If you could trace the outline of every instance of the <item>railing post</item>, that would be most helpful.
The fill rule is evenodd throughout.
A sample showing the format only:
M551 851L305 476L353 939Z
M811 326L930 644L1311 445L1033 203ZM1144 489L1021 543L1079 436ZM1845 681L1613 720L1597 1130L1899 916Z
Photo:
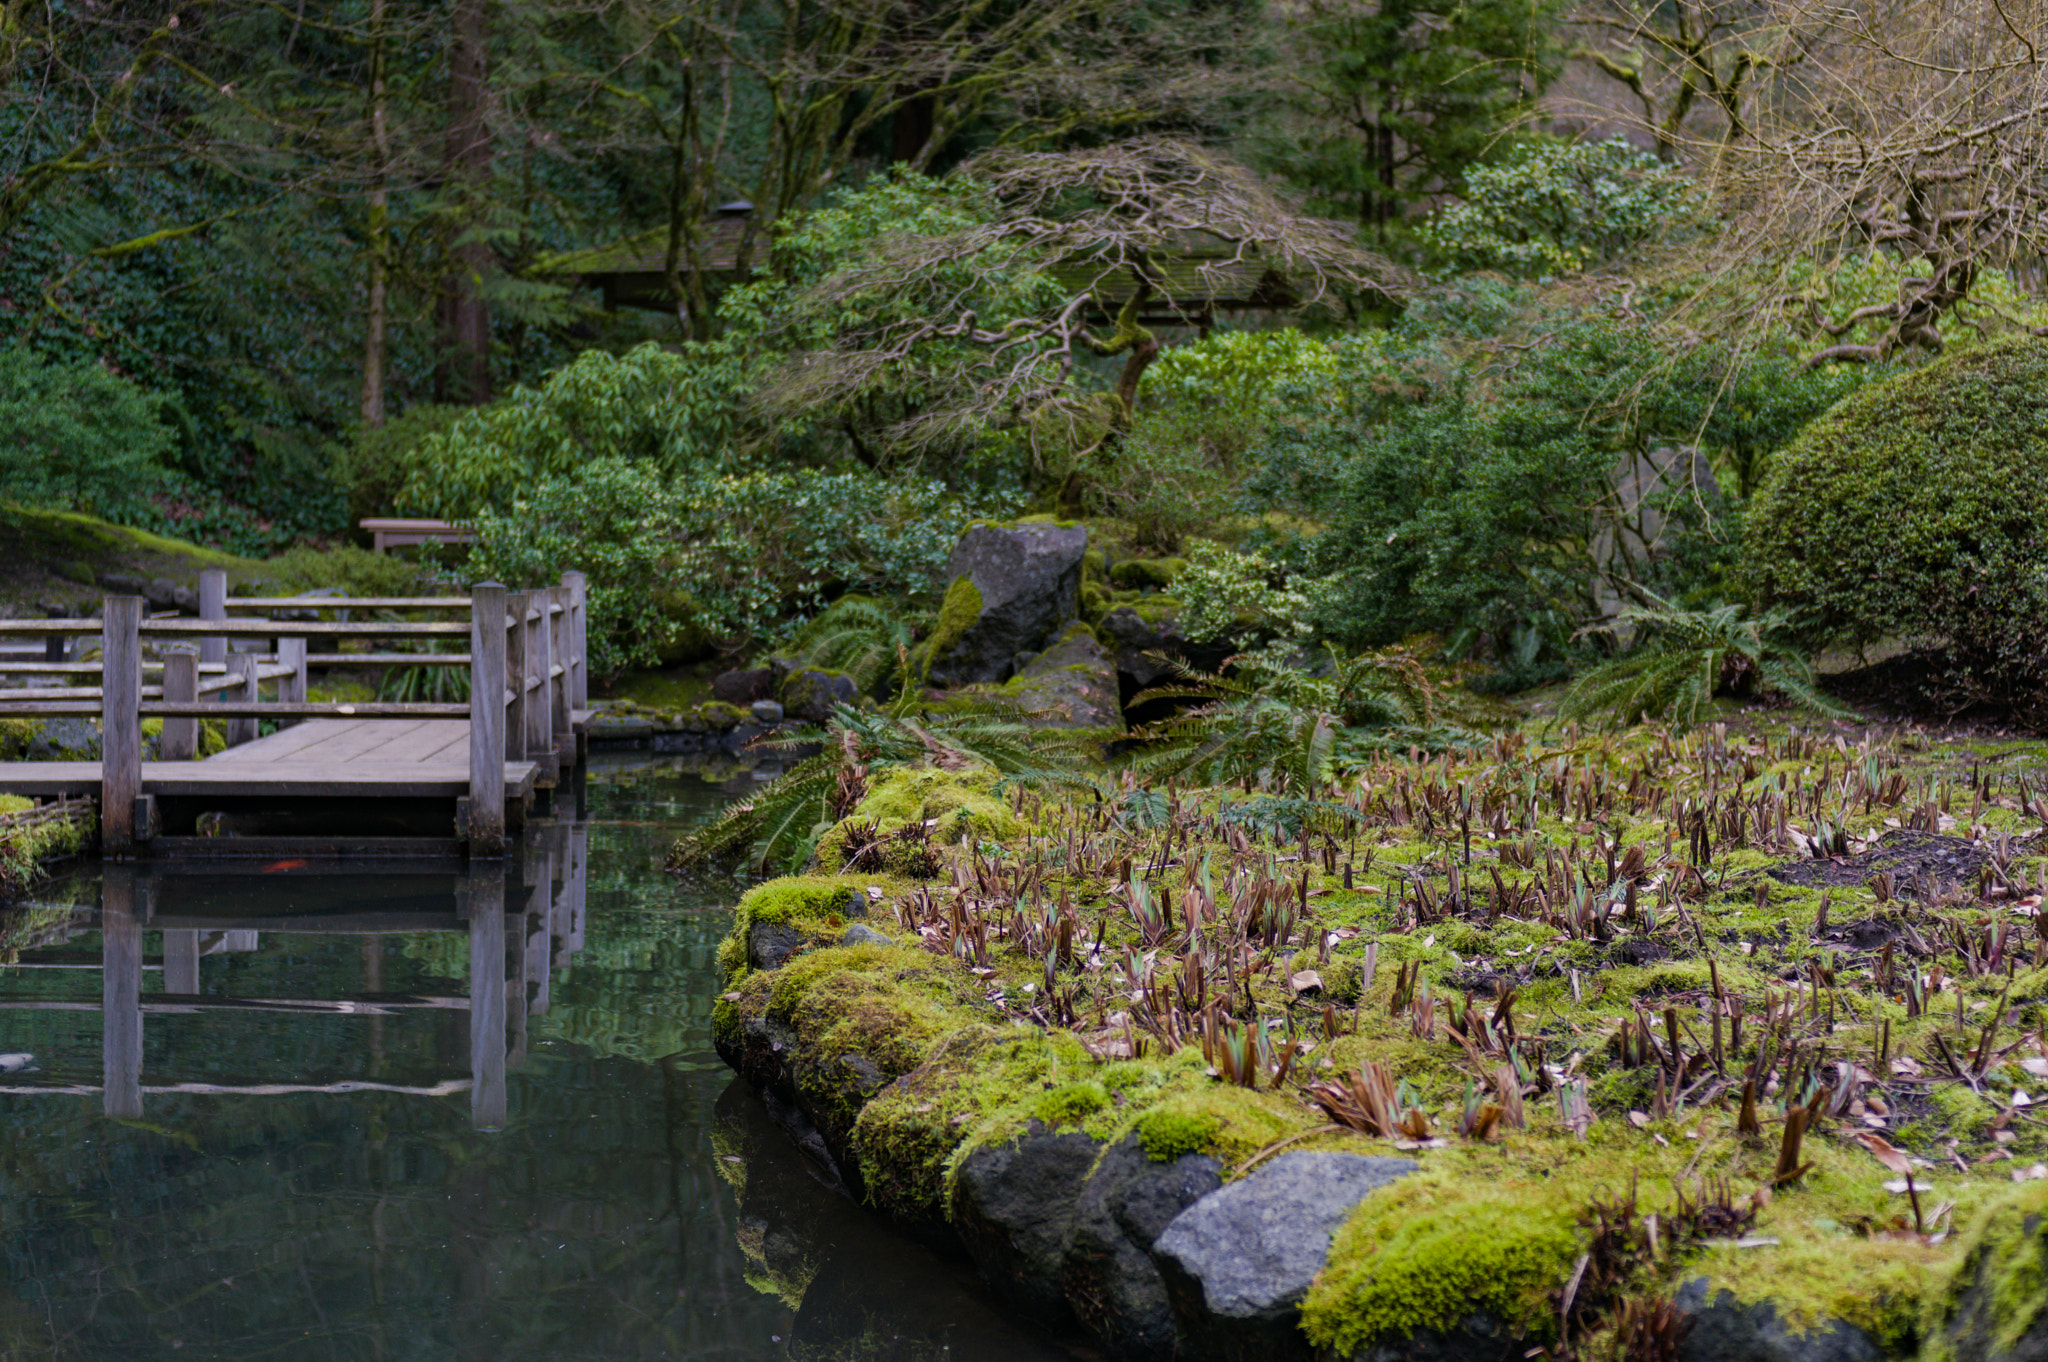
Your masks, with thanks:
M207 569L199 574L200 619L210 621L226 621L227 579L225 570ZM199 644L199 658L202 664L224 664L227 654L227 640L225 636L201 637Z
M181 649L164 654L163 697L167 703L192 704L197 698L199 657L195 652ZM166 761L190 760L197 756L199 721L195 718L165 717L159 743L159 758Z
M506 609L512 620L505 631L506 683L512 695L507 705L504 746L506 761L522 761L528 758L528 692L526 683L531 669L531 633L526 620L530 605L528 594L523 592L506 592Z
M546 592L552 603L560 608L551 631L550 658L563 672L550 687L552 745L573 766L576 756L570 695L575 670L573 663L573 610L569 588L557 586Z
M101 823L103 853L116 858L133 854L137 800L140 794L141 737L139 712L141 683L139 629L145 603L140 596L115 596L104 598L102 625L102 764Z
M472 857L502 857L506 847L504 819L507 710L504 700L507 678L506 591L501 584L485 582L472 587L469 744L470 765L467 836Z
M529 592L528 598L534 614L529 633L530 667L536 686L530 696L527 711L527 753L529 758L541 764L551 780L558 770L553 739L552 663L554 658L553 595L547 588Z
M587 579L581 571L563 573L562 582L567 591L570 608L567 617L570 622L568 654L573 663L567 676L571 683L569 691L569 708L573 711L588 710L588 658L586 628L587 600Z
M223 692L240 703L254 705L260 702L260 686L257 673L262 661L262 654L236 651L227 657L228 674L242 678L242 683ZM232 717L226 721L226 746L233 747L254 741L260 732L258 719L252 715Z
M286 638L278 640L277 655L279 663L293 668L291 674L280 678L278 685L278 699L280 704L305 704L307 697L307 640L303 638ZM281 718L278 722L281 728L297 724L300 720L293 718Z

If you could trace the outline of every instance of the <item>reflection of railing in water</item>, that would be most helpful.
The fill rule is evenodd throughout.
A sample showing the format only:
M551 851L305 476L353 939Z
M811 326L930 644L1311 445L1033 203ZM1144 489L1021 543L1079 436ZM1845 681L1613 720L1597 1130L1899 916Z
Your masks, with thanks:
M12 1082L0 1086L0 1095L103 1093L103 1109L109 1117L140 1119L147 1093L272 1095L285 1093L376 1091L442 1097L468 1089L474 1125L493 1130L506 1122L506 1074L524 1061L528 1017L548 1011L551 979L584 945L588 831L582 821L529 821L517 860L480 860L437 876L405 862L381 867L339 863L331 871L253 866L236 876L217 863L146 868L111 861L102 867L100 909L79 914L78 927L102 933L100 1001L10 997L0 991L0 1015L11 1010L97 1010L103 1014L101 1085ZM427 1011L468 1011L470 1075L417 1086L351 1079L327 1084L142 1082L144 1018L233 1010L287 1015L376 1017ZM385 994L371 988L327 998L232 998L200 994L202 957L210 953L255 950L263 933L380 935L466 932L469 948L469 990L464 996ZM305 899L344 900L375 894L386 906L341 913L305 911ZM259 917L245 911L263 897L292 898L287 910ZM162 933L161 962L146 962L141 941L147 929ZM144 969L162 969L161 993L143 992ZM80 967L75 962L29 960L26 967ZM193 910L230 905L243 910L230 914Z

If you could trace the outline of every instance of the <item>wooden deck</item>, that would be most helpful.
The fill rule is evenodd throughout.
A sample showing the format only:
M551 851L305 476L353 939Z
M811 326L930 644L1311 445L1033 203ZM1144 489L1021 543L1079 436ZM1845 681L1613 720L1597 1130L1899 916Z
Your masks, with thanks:
M101 852L109 858L276 854L280 857L447 854L503 858L535 795L581 761L587 720L586 586L580 573L565 573L560 584L518 592L484 581L465 596L382 598L325 596L228 598L225 573L201 573L197 619L150 615L141 596L107 596L96 617L0 621L0 636L42 639L45 658L0 663L8 678L50 676L52 683L0 687L0 718L97 718L100 761L0 763L0 793L42 797L97 796ZM411 669L456 667L467 673L466 693L432 702L314 699L311 680L333 669ZM196 761L202 721L218 720L228 750ZM159 723L155 760L144 760L144 723ZM99 662L70 662L74 643L99 652ZM256 737L266 719L279 727L268 739ZM468 618L394 618L405 613Z
M141 792L146 795L227 795L278 798L333 796L454 798L466 796L470 784L468 720L314 719L200 761L144 761L141 766ZM102 779L101 762L0 763L0 793L43 796L98 794ZM523 799L533 792L541 768L534 761L505 762L506 799Z

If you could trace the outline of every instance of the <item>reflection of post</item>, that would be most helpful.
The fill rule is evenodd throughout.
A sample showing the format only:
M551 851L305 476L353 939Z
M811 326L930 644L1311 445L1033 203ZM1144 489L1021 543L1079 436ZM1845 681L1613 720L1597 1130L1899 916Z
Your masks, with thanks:
M565 870L566 827L559 821L552 820L540 825L538 844L532 852L542 860L534 906L536 917L529 920L529 936L526 955L530 1014L537 1016L546 1015L550 1002L554 939L560 934L559 917L562 908L560 882Z
M133 867L110 863L104 866L101 923L103 958L103 1081L104 1113L110 1117L139 1119L143 1111L141 1085L143 1018L140 999L142 974L141 927L136 908L136 875Z
M162 932L163 950L163 978L162 991L167 994L195 995L200 992L199 978L200 932L192 929L166 929Z
M571 827L569 835L569 885L568 901L570 908L565 935L568 954L572 956L583 948L586 905L588 827L580 822Z
M516 886L510 901L505 928L508 951L503 974L509 1036L507 1067L515 1071L523 1067L527 1038L527 1017L526 952L531 916L531 881L535 856L530 842L522 857L522 883Z
M469 956L470 1045L472 1076L472 1122L478 1129L501 1129L506 1116L505 913L505 876L503 862L473 859L470 879Z

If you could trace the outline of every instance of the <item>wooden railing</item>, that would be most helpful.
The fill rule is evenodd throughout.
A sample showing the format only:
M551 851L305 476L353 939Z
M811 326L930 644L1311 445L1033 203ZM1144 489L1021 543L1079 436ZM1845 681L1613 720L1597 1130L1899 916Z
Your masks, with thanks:
M586 587L582 573L565 573L561 585L516 593L497 583L476 583L469 597L373 598L308 597L227 599L225 574L211 570L200 577L201 618L147 617L142 597L106 596L100 619L0 620L0 636L43 637L48 643L43 662L0 662L0 674L97 678L99 684L0 689L0 717L98 717L101 728L101 828L103 852L118 856L131 852L138 838L144 718L162 718L161 759L192 760L198 753L198 723L203 718L225 719L230 746L255 739L262 718L287 723L310 718L457 718L469 720L470 773L462 824L472 855L503 856L506 847L505 764L532 760L552 779L566 753L574 760L573 714L588 707ZM471 698L460 702L312 702L307 699L307 674L316 668L467 667ZM337 651L343 638L398 642L467 640L469 652ZM364 612L466 613L467 620L350 619ZM97 637L100 661L69 663L65 639ZM333 618L298 620L234 618L230 611L314 611ZM157 660L144 661L143 640L196 643L196 650L160 650ZM229 651L230 640L275 651ZM262 699L263 683L275 682L276 700Z

